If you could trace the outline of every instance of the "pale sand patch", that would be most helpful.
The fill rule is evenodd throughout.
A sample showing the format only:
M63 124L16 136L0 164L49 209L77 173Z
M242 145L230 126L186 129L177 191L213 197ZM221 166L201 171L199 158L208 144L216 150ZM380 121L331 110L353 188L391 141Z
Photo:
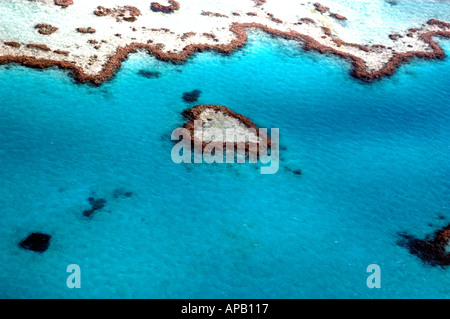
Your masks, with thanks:
M244 142L257 143L261 140L257 135L255 130L249 128L236 118L225 114L223 112L210 109L206 109L200 114L199 119L202 123L201 130L195 130L194 133L195 138L206 143L217 142Z

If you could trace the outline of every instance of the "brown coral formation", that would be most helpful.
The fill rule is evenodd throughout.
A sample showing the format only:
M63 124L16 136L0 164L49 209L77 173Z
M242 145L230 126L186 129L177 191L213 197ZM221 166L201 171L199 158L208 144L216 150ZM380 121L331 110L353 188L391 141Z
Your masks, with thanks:
M47 45L41 44L27 44L27 47L30 48L36 49L44 51L51 51L51 50Z
M21 46L20 43L11 41L4 42L5 45L12 47L17 48Z
M322 5L318 2L314 3L314 6L317 11L323 14L329 12L329 16L334 18L338 20L346 20L348 19L344 16L338 13L336 13L330 12L330 8Z
M203 37L204 36L216 42L220 41L219 40L215 34L211 33L203 33Z
M345 46L353 47L365 52L370 52L370 50L367 46L359 44L352 43L346 42L341 39L334 37L333 36L332 40L338 47ZM375 49L378 48L384 48L384 46L374 45L371 47Z
M180 9L180 4L176 1L172 0L168 0L168 1L170 5L168 6L161 5L160 3L156 2L152 2L151 5L151 10L155 12L160 12L168 14L172 13Z
M65 8L73 4L73 0L54 0L55 5L61 6L61 7Z
M76 32L87 34L92 34L96 32L96 30L90 27L80 27L76 29L78 31Z
M136 21L137 20L137 16L141 16L141 11L137 8L133 6L127 6L112 8L107 8L99 5L93 13L98 16L102 17L105 16L109 16L115 18L117 22L125 21L132 22Z
M274 18L269 19L272 20L270 21L280 24L284 22L280 19L278 18L276 18L274 17Z
M196 32L187 32L185 33L180 37L182 41L183 39L183 41L187 39L188 39L188 38L196 35Z
M306 17L302 18L301 17L300 21L303 22L314 24L315 24L315 21L313 19Z
M323 6L319 3L317 2L315 3L314 4L314 5L317 11L322 12L320 13L325 13L329 11L329 7Z
M45 24L41 23L36 25L35 28L38 29L38 32L43 35L48 35L52 34L58 30L58 28L53 26L49 24Z
M402 36L399 34L390 34L389 37L390 39L395 41L401 38Z
M344 21L342 20L346 20L348 19L344 16L338 13L330 13L330 16L338 20Z
M450 266L450 251L446 251L450 244L450 224L440 230L436 231L434 235L431 238L423 240L421 239L417 239L413 237L408 235L404 236L407 240L406 245L409 249L412 254L416 255L420 258L425 262L435 266Z
M67 56L69 55L69 51L61 50L58 49L53 51L54 53L63 55Z
M275 17L274 14L270 13L266 14L268 15L270 21L271 20L273 22L281 24L279 23L283 23L284 22L280 19Z
M332 34L331 30L330 29L326 27L322 27L322 29L327 36L331 36Z
M439 20L433 19L430 20L426 23L430 25L435 25L439 27L444 29L446 28L450 28L450 23L447 23ZM416 30L418 29L410 29L411 32L414 32L414 30L418 31Z

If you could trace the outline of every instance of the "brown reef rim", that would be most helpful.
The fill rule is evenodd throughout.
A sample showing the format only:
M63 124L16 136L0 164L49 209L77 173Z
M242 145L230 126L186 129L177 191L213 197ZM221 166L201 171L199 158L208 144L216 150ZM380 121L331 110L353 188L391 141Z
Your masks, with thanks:
M76 80L82 83L90 83L98 85L108 80L113 76L130 53L143 49L160 60L175 63L182 63L195 53L209 50L221 53L230 54L236 49L244 46L248 38L245 29L259 29L273 36L301 42L305 50L313 50L322 54L329 53L347 59L352 62L353 68L351 72L352 76L365 82L369 82L387 76L393 75L401 64L408 62L413 57L428 59L441 59L445 57L445 52L432 38L436 36L450 38L450 31L431 31L421 35L422 39L432 47L432 52L413 51L395 54L381 69L371 73L365 69L364 60L351 54L321 44L309 35L302 34L295 31L283 32L258 23L234 23L230 29L237 37L228 44L209 45L205 44L192 44L185 47L181 53L166 53L156 45L140 43L133 43L117 49L115 55L109 58L103 69L98 75L87 75L82 68L73 63L66 61L47 59L39 59L28 56L13 56L9 55L0 57L0 65L11 63L18 63L24 66L41 69L51 67L56 67L70 71ZM449 23L431 19L428 24L448 27Z

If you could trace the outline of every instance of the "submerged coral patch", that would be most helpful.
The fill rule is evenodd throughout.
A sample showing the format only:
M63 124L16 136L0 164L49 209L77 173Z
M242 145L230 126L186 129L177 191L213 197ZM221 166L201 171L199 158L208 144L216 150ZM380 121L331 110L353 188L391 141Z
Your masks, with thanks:
M424 262L434 266L450 266L450 224L435 232L434 235L424 239L419 239L407 234L402 234L403 240L399 242L400 245L408 248L411 254L415 255L424 261Z
M146 70L139 70L138 73L141 76L150 79L159 78L161 76L161 72L158 72Z
M33 251L41 253L46 251L49 247L50 243L51 235L46 234L37 232L39 233L32 233L26 238L19 243L19 246L24 249Z
M99 210L103 209L105 206L107 201L104 199L95 199L94 197L90 197L89 196L88 201L91 206L91 208L87 210L83 211L83 216L90 218Z
M129 191L127 191L121 188L120 188L113 190L113 197L116 198L129 198L133 196L133 193Z
M197 102L202 92L199 90L194 90L190 92L185 92L182 97L185 102L192 103Z

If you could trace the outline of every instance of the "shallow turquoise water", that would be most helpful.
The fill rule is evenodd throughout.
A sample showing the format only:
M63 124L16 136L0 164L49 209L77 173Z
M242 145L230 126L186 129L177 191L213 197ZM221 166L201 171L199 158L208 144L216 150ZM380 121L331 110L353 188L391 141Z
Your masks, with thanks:
M311 298L450 297L448 269L429 267L397 244L400 231L423 237L449 221L450 93L450 61L415 61L402 67L394 77L369 85L358 82L348 75L349 65L337 58L304 52L287 42L256 34L245 49L227 57L205 52L181 66L166 64L144 55L132 55L114 79L99 88L74 84L64 71L52 70L38 71L16 66L2 67L0 73L0 215L0 229L3 239L0 243L0 297L126 298ZM190 106L181 99L183 91L202 90L199 104L221 104L250 117L260 127L279 128L282 146L280 172L275 175L260 175L256 165L175 165L170 159L172 130L183 124L181 112ZM17 244L32 230L52 234L50 249L42 255L20 249ZM382 269L382 289L368 290L366 267L374 262ZM70 264L81 265L82 289L66 288L66 267ZM107 200L106 207L89 220L81 215L89 207L87 198L93 194ZM142 69L161 72L161 78L148 79L137 74ZM118 188L133 192L132 198L113 198L113 191ZM445 51L450 54L450 41L442 41ZM296 176L288 169L301 169L304 175Z

